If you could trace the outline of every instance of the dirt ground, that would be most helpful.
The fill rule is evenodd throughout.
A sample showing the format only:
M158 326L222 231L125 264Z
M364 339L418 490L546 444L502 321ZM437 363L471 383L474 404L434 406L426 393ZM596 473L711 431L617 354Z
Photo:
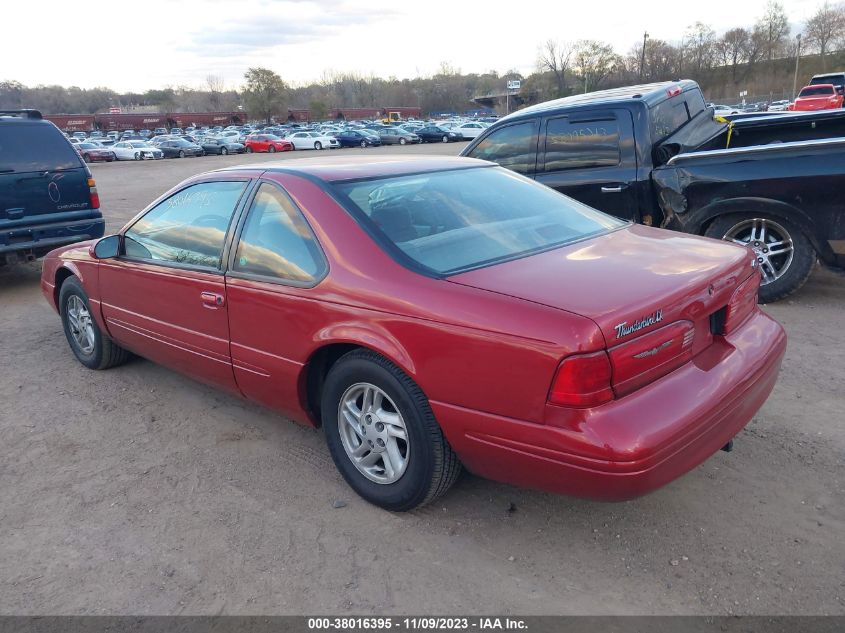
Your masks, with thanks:
M789 347L778 384L766 405L736 440L734 453L719 453L686 476L646 498L620 504L597 503L527 491L466 475L441 502L408 514L389 514L358 499L335 471L320 431L299 427L262 408L225 395L141 359L107 372L91 372L75 362L57 318L40 296L38 263L0 268L0 337L3 361L0 382L0 614L127 614L480 613L549 614L845 614L845 277L820 269L792 299L765 308L788 329ZM269 161L268 155L94 165L109 229L115 229L163 191L190 174L230 164ZM458 153L459 144L363 151Z

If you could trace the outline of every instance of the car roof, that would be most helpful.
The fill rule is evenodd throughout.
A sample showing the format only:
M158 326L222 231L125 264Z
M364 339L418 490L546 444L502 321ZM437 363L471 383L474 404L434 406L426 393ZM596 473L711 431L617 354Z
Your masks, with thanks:
M520 110L497 120L497 122L515 120L523 117L564 108L592 104L608 105L625 104L629 103L634 99L650 106L668 99L667 89L678 86L684 92L698 87L697 82L690 80L674 81L636 85L574 95L533 105Z
M262 164L261 167L268 172L290 173L329 182L407 175L474 167L492 167L494 163L482 160L463 157L439 156L394 156L383 155L376 158L360 156L293 159ZM255 171L255 165L242 165L216 170L216 173L244 170Z

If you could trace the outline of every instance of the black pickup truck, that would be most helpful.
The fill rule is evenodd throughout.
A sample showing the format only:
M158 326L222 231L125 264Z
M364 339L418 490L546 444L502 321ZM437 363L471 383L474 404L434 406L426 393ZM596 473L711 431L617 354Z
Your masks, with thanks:
M686 80L622 88L573 96L528 107L498 121L463 150L462 155L494 161L607 213L633 221L747 244L755 250L762 272L761 301L768 302L782 298L803 286L817 259L832 267L845 267L845 110L835 110L807 113L777 113L740 117L733 120L715 119L696 82Z

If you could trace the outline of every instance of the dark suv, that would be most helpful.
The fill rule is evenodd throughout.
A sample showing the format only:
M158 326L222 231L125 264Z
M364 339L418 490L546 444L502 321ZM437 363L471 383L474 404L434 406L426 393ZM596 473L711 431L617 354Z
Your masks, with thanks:
M99 197L91 173L78 153L55 125L42 119L40 112L33 110L0 111L0 265L21 260L32 260L42 256L58 246L101 237L104 233L104 220L99 209Z

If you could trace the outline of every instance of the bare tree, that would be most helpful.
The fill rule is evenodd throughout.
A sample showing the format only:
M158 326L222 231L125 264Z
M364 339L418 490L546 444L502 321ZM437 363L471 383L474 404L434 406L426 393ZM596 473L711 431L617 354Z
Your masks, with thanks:
M615 52L610 44L594 40L580 40L575 46L572 65L573 69L583 82L585 93L594 90L600 86L604 81L609 76L621 66L621 58Z
M700 79L704 71L709 70L712 66L714 42L715 42L715 33L710 26L699 21L688 28L685 39L684 46L687 52L686 57L698 79Z
M570 62L574 49L574 45L568 42L557 42L550 39L541 47L538 58L538 66L542 72L548 71L553 73L557 86L557 96L562 98L566 93L566 74L569 70Z
M211 107L215 110L219 110L220 107L221 97L225 89L225 83L222 77L210 74L205 77L205 87L208 92L208 100Z
M826 55L833 44L842 39L842 34L845 27L845 6L839 5L832 7L826 0L806 23L805 28L805 42L819 52L821 59L823 72L826 71Z
M773 59L782 49L789 34L790 28L788 18L784 11L783 6L775 0L770 0L766 7L764 15L759 19L755 28L760 34L764 47L763 52L770 65Z
M717 57L722 66L726 66L730 68L732 81L736 84L737 78L737 72L740 65L748 62L750 53L752 48L751 35L747 29L740 27L731 29L724 34L720 39L715 42L714 47Z

